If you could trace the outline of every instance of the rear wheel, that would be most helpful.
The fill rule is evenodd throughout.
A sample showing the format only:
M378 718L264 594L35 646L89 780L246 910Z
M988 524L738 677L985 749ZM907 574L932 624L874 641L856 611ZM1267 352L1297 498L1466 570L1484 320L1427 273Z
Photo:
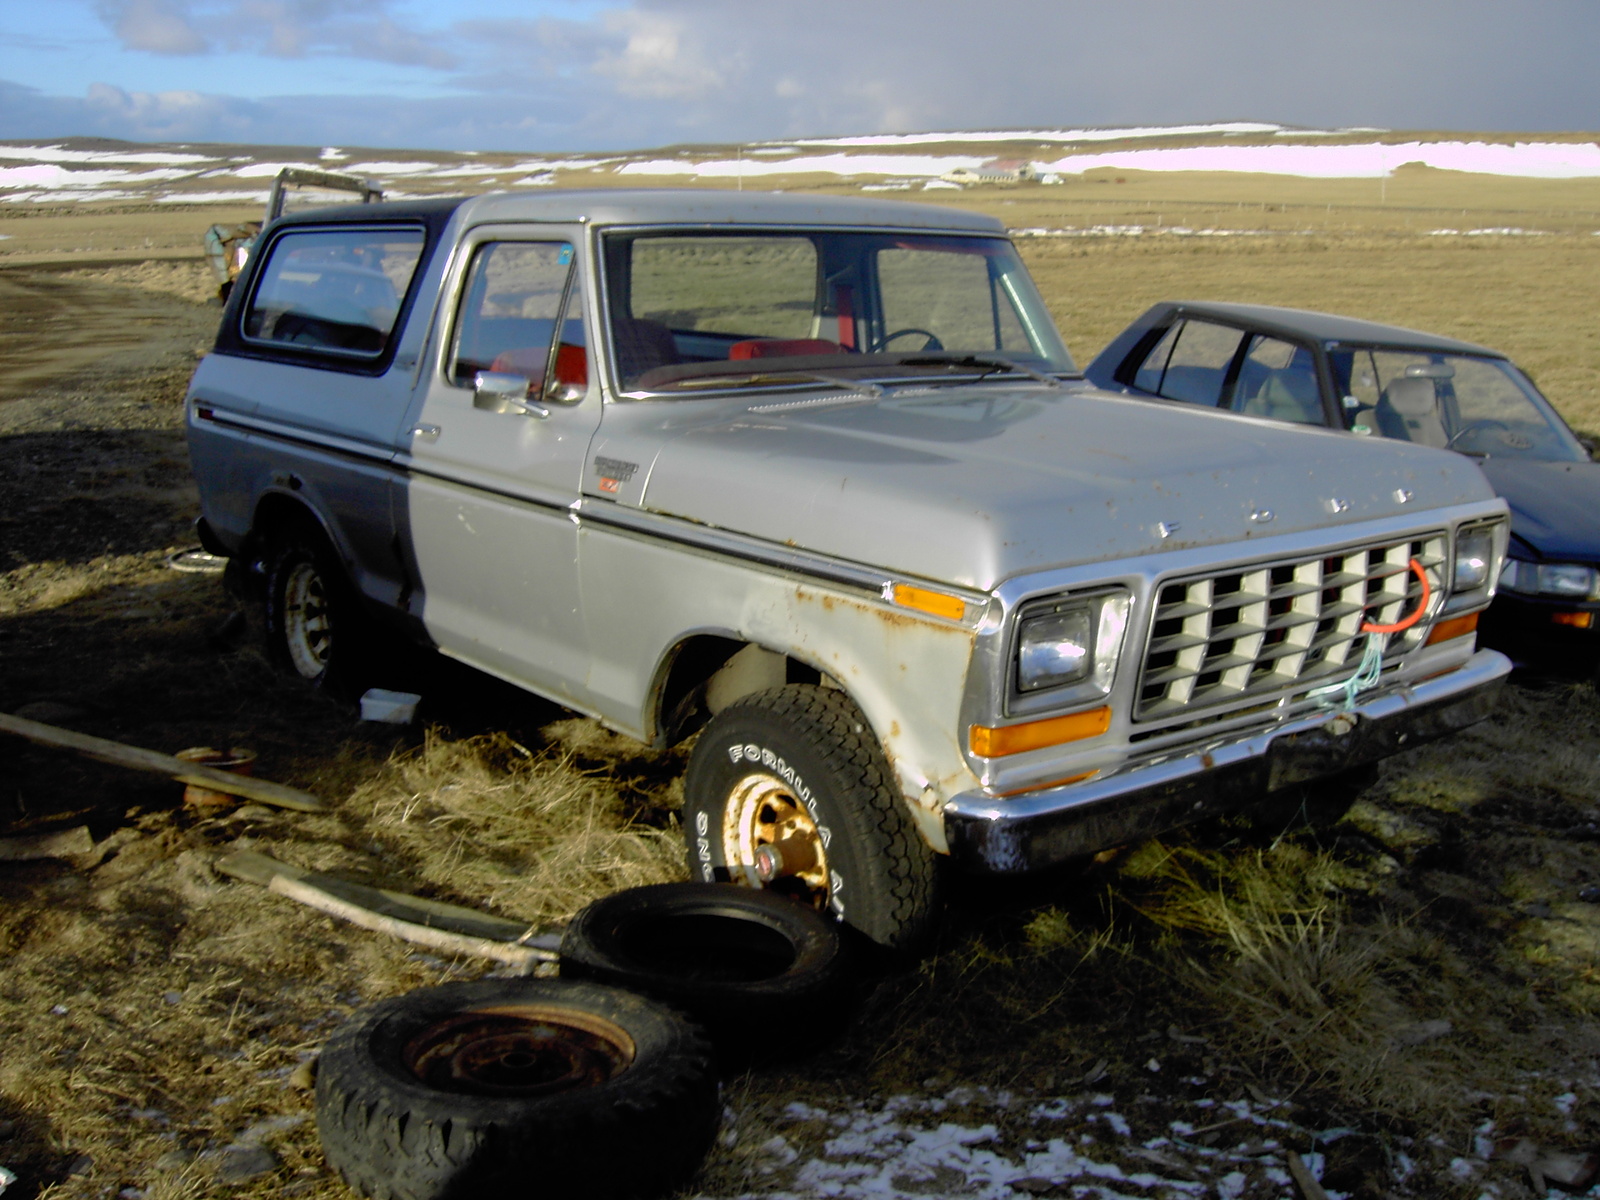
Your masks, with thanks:
M370 654L364 618L358 601L331 548L322 536L296 530L273 542L267 557L266 620L268 644L274 658L301 678L338 696L349 697L359 692Z
M828 910L874 942L895 949L913 948L929 931L936 901L936 856L911 823L880 748L860 712L842 692L813 685L791 685L748 696L718 713L700 734L686 775L684 819L692 872L705 882L722 881L771 890L821 911Z

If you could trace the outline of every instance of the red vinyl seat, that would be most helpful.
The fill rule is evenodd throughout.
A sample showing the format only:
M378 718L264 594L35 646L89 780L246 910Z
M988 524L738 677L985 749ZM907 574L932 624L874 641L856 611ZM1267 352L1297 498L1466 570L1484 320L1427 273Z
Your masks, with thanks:
M842 353L842 347L837 343L827 339L812 338L808 339L750 339L734 343L730 346L728 360L744 360L761 358L832 354Z

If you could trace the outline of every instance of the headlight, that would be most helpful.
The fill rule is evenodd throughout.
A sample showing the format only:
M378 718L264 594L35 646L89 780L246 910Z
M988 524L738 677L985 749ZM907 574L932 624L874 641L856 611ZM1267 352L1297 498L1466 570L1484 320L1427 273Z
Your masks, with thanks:
M1126 626L1130 600L1126 593L1119 592L1081 598L1075 597L1038 602L1024 607L1018 625L1016 664L1016 689L1023 695L1081 684L1101 695L1109 694Z
M1026 692L1078 682L1088 677L1092 667L1095 636L1094 621L1087 605L1026 619L1020 625L1018 671L1018 689Z
M1472 591L1485 586L1489 581L1494 555L1494 530L1487 526L1463 529L1457 536L1453 582L1453 590L1457 592Z
M1593 568L1575 564L1542 564L1537 567L1537 587L1540 594L1582 599L1590 597L1596 590L1596 573Z
M1600 573L1595 568L1580 564L1535 564L1530 562L1508 559L1502 572L1500 582L1506 590L1529 595L1541 595L1573 599L1600 599Z

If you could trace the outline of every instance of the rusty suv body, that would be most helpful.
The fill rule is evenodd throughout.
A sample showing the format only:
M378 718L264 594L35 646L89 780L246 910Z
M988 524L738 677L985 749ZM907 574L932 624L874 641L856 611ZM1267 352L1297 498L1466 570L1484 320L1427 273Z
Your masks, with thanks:
M1489 603L1506 546L1505 508L1470 462L1446 452L1097 393L1082 380L1002 227L988 218L927 206L747 193L545 191L299 213L266 230L190 388L188 425L208 547L234 557L263 588L279 653L305 677L328 681L381 631L399 633L658 746L699 734L684 813L692 868L701 876L787 889L892 944L926 925L938 855L991 871L1023 871L1149 834L1467 725L1484 715L1508 663L1473 644L1474 615ZM1367 627L1397 625L1376 648Z

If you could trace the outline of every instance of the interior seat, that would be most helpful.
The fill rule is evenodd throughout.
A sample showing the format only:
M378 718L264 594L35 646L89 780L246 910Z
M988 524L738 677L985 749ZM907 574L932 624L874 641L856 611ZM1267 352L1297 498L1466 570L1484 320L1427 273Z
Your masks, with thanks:
M615 316L612 320L613 347L624 386L648 371L658 367L677 364L682 361L672 331L665 325L653 320Z
M1449 437L1439 413L1434 383L1431 378L1406 376L1392 380L1380 400L1380 426L1385 434L1392 437L1402 428L1405 439L1417 444L1441 448L1448 448ZM1390 411L1390 420L1383 420L1385 403Z
M1326 424L1315 377L1307 372L1290 367L1269 372L1253 396L1249 397L1239 409L1243 413L1287 422L1320 425Z

